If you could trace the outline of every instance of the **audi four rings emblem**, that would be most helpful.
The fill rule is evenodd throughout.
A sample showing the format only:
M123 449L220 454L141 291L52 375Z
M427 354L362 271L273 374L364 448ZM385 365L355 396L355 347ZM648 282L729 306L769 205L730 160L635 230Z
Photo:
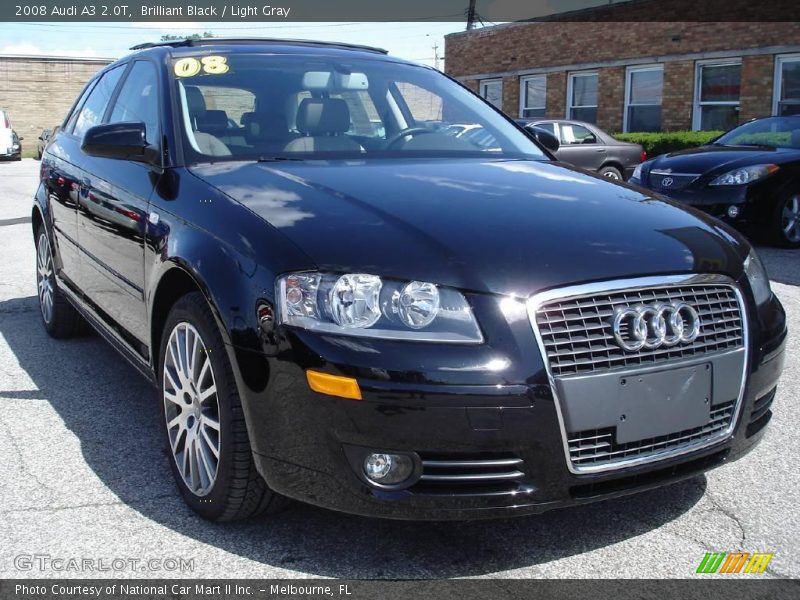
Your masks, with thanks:
M661 182L661 186L667 188L665 187L669 187L673 184L674 180L672 177L664 177Z
M701 331L701 320L697 311L684 301L668 303L619 307L615 309L613 321L613 333L616 343L625 351L634 352L644 349L652 350L662 347L668 348L681 344L690 344L696 340Z

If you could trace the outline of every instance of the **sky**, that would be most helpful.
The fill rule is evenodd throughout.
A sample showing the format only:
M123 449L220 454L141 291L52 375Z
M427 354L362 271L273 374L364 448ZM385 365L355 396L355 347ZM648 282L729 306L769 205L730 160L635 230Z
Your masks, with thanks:
M433 46L438 45L438 56L444 57L444 34L461 31L465 28L464 22L340 23L278 23L274 22L238 24L234 22L214 23L48 23L42 22L0 23L0 54L46 55L115 58L125 55L130 47L138 43L158 41L163 34L187 35L209 31L216 37L274 37L346 42L386 48L392 55L433 66L435 53ZM441 59L438 67L444 68Z

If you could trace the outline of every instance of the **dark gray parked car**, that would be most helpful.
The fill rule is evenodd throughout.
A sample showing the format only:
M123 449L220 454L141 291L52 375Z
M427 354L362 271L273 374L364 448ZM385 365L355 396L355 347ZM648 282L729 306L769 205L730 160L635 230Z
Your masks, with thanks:
M560 143L559 149L554 153L557 159L584 169L596 171L607 178L628 180L637 165L646 160L646 153L641 145L619 141L593 124L579 121L547 119L535 120L520 119L516 122L528 130L534 127L545 130L554 135Z
M40 135L37 139L37 146L36 159L39 160L41 159L44 151L44 149L52 134L53 130L47 128L43 129Z

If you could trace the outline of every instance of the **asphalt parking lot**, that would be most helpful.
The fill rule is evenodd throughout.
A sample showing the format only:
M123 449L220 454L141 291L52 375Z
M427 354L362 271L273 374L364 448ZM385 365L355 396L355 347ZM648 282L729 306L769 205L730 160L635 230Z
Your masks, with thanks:
M800 343L796 334L800 316L800 252L760 249L794 329L769 431L760 446L745 459L675 486L622 499L515 520L462 523L405 523L358 518L296 504L277 516L218 526L199 519L181 501L172 480L159 427L159 408L154 390L97 335L61 342L47 337L39 321L34 273L34 251L29 220L32 195L37 182L38 162L27 159L17 163L0 163L0 496L0 578L39 577L325 577L366 578L511 577L692 577L705 551L774 552L766 577L800 577L800 421L796 416L800 394ZM90 559L98 568L112 560L193 559L194 570L174 572L168 562L97 572L61 571L39 555L59 559Z

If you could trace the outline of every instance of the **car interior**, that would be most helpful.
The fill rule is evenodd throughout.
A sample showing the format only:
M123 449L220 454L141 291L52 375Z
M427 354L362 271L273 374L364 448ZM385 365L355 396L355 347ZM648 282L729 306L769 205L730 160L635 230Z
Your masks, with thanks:
M537 148L520 148L519 143L528 144L526 137L511 142L495 128L495 124L482 119L458 99L439 94L418 81L411 82L392 77L390 72L362 73L338 66L324 70L310 69L265 72L262 66L258 76L247 77L247 69L239 69L230 75L177 78L179 95L183 111L183 127L188 146L198 161L213 157L245 158L278 156L339 155L355 156L391 152L519 152L537 153ZM458 135L454 123L471 128L470 135Z

